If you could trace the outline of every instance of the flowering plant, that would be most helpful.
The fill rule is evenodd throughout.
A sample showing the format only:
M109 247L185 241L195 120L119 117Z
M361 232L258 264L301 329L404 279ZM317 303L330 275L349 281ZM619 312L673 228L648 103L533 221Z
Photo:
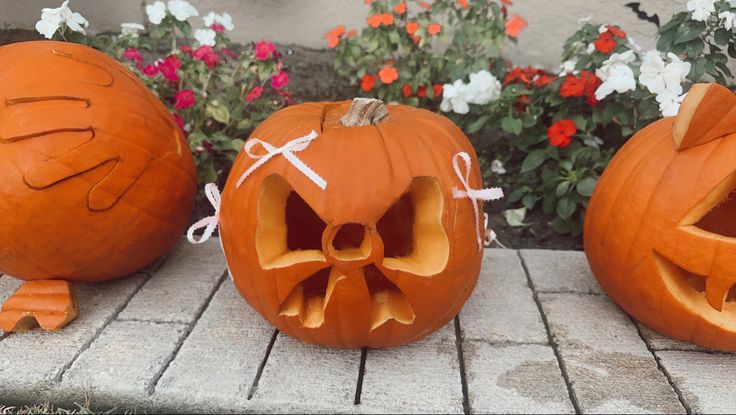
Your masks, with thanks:
M361 94L375 96L389 102L399 102L435 109L443 92L441 84L481 70L485 71L473 86L479 86L488 81L488 76L504 67L501 52L506 39L514 40L527 23L519 16L509 17L507 8L511 0L493 1L437 0L431 3L417 0L364 0L370 7L370 15L367 20L368 26L359 33L355 30L347 31L343 25L337 27L325 35L329 47L336 49L335 68L357 86Z
M45 9L35 28L46 37L83 43L100 49L119 60L140 76L144 83L162 99L187 137L197 164L199 177L202 182L213 182L223 177L243 144L242 138L273 111L293 102L287 88L289 80L288 74L274 45L264 41L234 50L227 35L234 27L231 16L227 13L219 14L212 12L202 17L202 27L194 30L190 22L200 14L196 8L185 0L170 0L166 3L157 1L145 7L149 23L148 32L143 24L125 23L121 25L121 33L110 36L84 36L84 29L88 24L82 16L69 10L67 0L57 9Z

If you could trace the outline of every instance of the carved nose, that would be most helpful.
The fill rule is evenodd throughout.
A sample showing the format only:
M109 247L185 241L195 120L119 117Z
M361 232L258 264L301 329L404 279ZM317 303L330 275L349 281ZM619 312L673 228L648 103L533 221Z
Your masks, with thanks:
M372 250L371 235L370 231L367 226L356 223L349 223L333 228L330 241L328 243L328 249L331 256L336 259L342 261L358 261L367 259L370 255Z

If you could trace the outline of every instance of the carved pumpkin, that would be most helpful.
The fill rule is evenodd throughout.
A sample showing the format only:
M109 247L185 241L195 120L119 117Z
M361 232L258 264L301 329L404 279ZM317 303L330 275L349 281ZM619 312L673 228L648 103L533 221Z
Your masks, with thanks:
M196 191L195 167L186 142L168 110L139 79L119 63L102 53L81 45L43 41L12 44L0 48L0 164L2 175L0 190L0 272L26 280L59 279L75 282L94 282L128 275L151 263L172 247L180 237L190 217Z
M640 131L616 155L603 175L590 201L584 229L585 249L592 269L604 290L625 310L642 323L666 335L707 347L736 352L736 190L736 97L727 89L718 85L694 85L686 98L676 118L663 119Z
M443 326L459 312L475 285L479 274L482 252L475 237L482 224L477 224L471 199L453 197L453 187L461 187L452 163L453 155L462 151L473 155L469 184L477 190L482 182L472 146L460 130L446 118L424 110L399 105L386 107L369 99L368 109L349 103L306 103L281 110L262 123L252 134L277 149L312 130L319 134L297 158L327 182L324 191L285 157L274 157L241 180L228 180L222 196L219 231L231 274L239 291L254 308L281 331L305 341L338 347L390 347L417 340ZM256 162L244 152L237 158L230 177L240 177Z

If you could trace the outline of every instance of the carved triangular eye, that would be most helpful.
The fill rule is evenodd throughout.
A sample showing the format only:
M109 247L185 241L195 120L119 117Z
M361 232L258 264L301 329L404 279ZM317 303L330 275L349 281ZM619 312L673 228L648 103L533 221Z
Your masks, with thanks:
M709 193L707 197L692 209L683 219L682 224L686 226L691 225L709 233L723 237L736 238L736 174L732 174Z
M429 276L437 274L443 271L449 258L449 242L442 221L444 198L437 179L429 177L419 177L414 179L405 193L384 215L376 226L384 245L384 255L383 266L390 269L403 271L422 276Z
M326 261L322 251L321 238L327 225L302 198L293 189L286 180L276 174L264 179L258 198L257 208L256 248L261 265L264 269L288 267L297 263L313 261Z

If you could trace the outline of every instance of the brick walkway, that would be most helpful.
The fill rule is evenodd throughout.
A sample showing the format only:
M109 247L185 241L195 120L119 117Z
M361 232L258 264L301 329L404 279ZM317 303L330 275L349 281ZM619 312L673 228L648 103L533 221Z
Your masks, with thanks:
M736 361L732 355L712 352L661 337L637 325L600 291L581 252L526 250L486 250L480 283L458 319L420 343L392 350L333 350L304 344L279 334L247 306L226 276L224 259L215 240L199 247L181 243L166 260L146 272L115 282L79 287L80 317L60 333L0 334L0 404L83 402L88 395L94 407L146 410L216 411L421 412L665 412L669 413L732 412L736 409ZM4 300L20 283L14 279L0 276L0 300Z

